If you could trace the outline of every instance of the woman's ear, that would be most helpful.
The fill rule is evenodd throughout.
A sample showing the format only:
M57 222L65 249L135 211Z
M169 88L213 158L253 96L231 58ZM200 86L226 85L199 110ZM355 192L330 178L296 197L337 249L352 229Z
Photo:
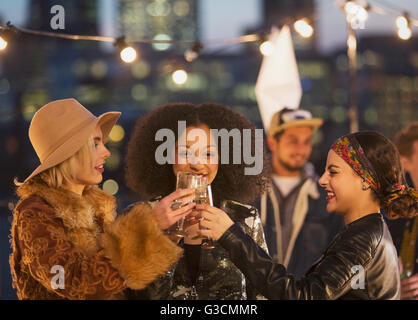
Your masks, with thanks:
M371 189L371 186L363 177L362 182L362 190L366 191L367 190Z

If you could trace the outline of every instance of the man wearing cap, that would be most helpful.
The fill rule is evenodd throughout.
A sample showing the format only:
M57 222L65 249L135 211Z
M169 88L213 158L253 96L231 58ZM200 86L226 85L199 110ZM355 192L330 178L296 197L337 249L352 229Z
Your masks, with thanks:
M270 188L262 195L259 206L269 252L273 259L287 267L290 273L300 278L317 259L343 225L342 218L326 212L325 195L320 195L320 189L317 183L318 177L312 164L307 162L312 150L312 137L314 133L322 124L322 119L313 118L310 112L306 110L285 108L273 115L268 132L267 143L272 155L272 172Z

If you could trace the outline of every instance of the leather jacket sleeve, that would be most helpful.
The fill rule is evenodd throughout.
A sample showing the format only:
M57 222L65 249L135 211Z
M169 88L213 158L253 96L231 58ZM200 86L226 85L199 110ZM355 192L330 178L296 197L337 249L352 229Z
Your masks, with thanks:
M268 299L288 299L295 300L328 299L332 300L340 297L351 290L351 280L354 275L351 271L353 266L360 265L366 268L371 259L372 251L370 244L370 239L365 232L355 237L343 232L337 236L318 262L312 266L305 276L299 280L287 273L286 269L283 265L273 262L269 255L252 240L248 235L244 233L238 225L234 223L221 237L218 241L229 253L232 261L244 274L249 281Z

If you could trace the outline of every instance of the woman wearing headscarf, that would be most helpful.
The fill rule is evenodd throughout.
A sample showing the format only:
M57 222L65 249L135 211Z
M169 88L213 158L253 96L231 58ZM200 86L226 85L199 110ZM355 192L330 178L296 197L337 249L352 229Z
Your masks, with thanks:
M141 289L168 270L181 254L181 249L160 231L191 212L192 205L173 212L167 204L190 193L186 190L171 194L158 206L153 209L147 204L137 204L126 214L116 217L115 198L99 188L106 160L111 155L104 144L109 133L119 117L121 112L109 112L96 117L74 99L64 99L51 102L39 109L32 119L29 131L29 137L41 163L23 183L16 182L20 199L14 211L11 232L12 253L10 257L10 264L13 281L19 299L109 299L122 298L124 288Z
M381 134L373 131L366 131L351 134L341 137L332 145L327 158L326 169L318 183L327 190L327 211L343 214L346 227L337 235L318 261L307 271L304 277L298 280L288 273L283 265L274 263L265 252L243 233L241 229L221 211L209 206L197 206L197 209L205 211L202 215L206 219L200 223L209 230L198 231L203 235L217 239L219 244L229 252L231 259L257 289L269 299L295 299L299 300L318 299L400 299L400 279L396 251L386 224L380 211L381 206L389 218L410 217L418 213L418 194L414 189L407 186L397 150L393 143Z

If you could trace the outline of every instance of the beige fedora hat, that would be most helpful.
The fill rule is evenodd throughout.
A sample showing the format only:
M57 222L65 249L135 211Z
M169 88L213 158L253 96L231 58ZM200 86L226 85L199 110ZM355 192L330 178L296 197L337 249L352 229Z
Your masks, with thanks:
M63 162L72 156L85 144L98 124L102 129L103 141L106 141L111 130L120 116L121 112L108 112L96 117L75 99L71 98L53 101L45 105L36 112L31 122L29 129L29 137L32 145L36 152L41 164L26 178L25 182L40 173Z
M315 130L319 128L323 124L323 120L319 118L312 118L312 114L308 110L298 109L292 109L284 108L274 114L271 120L269 129L268 134L274 136L278 133L290 127L295 127L308 126Z

